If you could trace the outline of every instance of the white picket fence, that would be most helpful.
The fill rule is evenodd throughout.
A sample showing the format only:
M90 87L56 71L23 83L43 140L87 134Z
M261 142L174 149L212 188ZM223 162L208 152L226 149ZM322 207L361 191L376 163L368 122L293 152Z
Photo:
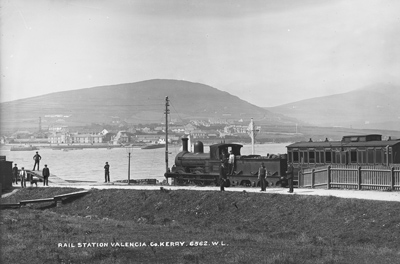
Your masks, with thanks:
M328 189L332 188L353 189L389 190L398 191L400 190L400 164L393 164L393 166L383 166L385 165L369 166L343 165L333 165L311 169L307 169L299 173L299 181L300 187L304 187L319 188L324 187Z

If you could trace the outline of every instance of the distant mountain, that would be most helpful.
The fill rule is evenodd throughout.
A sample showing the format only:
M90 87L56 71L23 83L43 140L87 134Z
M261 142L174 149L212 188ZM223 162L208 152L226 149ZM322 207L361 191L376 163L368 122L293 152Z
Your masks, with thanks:
M363 129L375 129L400 130L400 86L384 84L377 84L345 93L328 96L309 99L274 107L266 108L265 109L307 122L314 125L330 127L335 126L358 128Z
M53 93L41 96L1 103L1 117L2 131L13 131L26 128L39 128L39 116L43 127L55 125L81 126L92 123L110 123L114 121L123 121L134 124L158 123L164 122L165 98L168 95L170 102L170 111L171 117L179 121L186 119L207 119L211 118L220 119L241 119L249 121L252 117L256 120L267 120L273 123L292 122L293 120L278 114L273 114L269 111L246 102L237 97L207 85L185 81L158 79L132 83L97 87Z

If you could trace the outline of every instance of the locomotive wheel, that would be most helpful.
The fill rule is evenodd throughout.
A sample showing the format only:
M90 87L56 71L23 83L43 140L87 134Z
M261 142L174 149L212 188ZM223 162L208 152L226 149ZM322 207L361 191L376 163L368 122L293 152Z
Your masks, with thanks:
M231 185L231 183L229 179L227 180L226 181L224 187L230 187Z
M182 179L179 177L177 179L176 177L177 184L180 185L187 185L187 182L186 182ZM179 174L183 174L186 173L182 170L178 170L177 173Z
M200 186L205 186L205 182L201 180L196 180L194 181L195 185Z

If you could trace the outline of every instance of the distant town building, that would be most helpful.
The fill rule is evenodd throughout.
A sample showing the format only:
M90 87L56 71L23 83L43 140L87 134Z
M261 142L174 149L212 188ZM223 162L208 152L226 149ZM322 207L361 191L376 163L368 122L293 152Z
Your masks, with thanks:
M89 144L98 143L102 143L103 141L103 135L101 134L81 134L75 133L77 134L72 134L70 135L71 141L71 143L91 143Z
M113 139L112 138L113 145L117 145L126 143L130 142L130 137L127 131L119 131Z

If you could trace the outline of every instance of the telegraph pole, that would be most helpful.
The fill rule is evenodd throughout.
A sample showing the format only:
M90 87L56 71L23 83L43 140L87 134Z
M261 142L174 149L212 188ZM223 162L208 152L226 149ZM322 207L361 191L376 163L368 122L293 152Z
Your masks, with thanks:
M169 100L167 95L165 101L165 105L165 140L165 157L166 169L166 173L168 173L168 118L169 110L168 108L169 104ZM168 182L168 177L167 179L167 184Z
M252 154L253 156L255 151L254 147L255 141L255 136L254 125L253 118L251 118L251 124L250 122L251 128L251 140L252 150Z
M129 152L128 161L128 185L130 185L130 166L131 152Z
M129 146L125 148L127 153L128 153L128 185L130 185L130 167L131 153L133 149L132 146Z
M254 126L253 118L251 118L251 121L247 129L247 131L249 135L251 138L252 151L252 155L254 155L255 149L254 151L255 137L257 132L259 132L259 130L256 130Z

